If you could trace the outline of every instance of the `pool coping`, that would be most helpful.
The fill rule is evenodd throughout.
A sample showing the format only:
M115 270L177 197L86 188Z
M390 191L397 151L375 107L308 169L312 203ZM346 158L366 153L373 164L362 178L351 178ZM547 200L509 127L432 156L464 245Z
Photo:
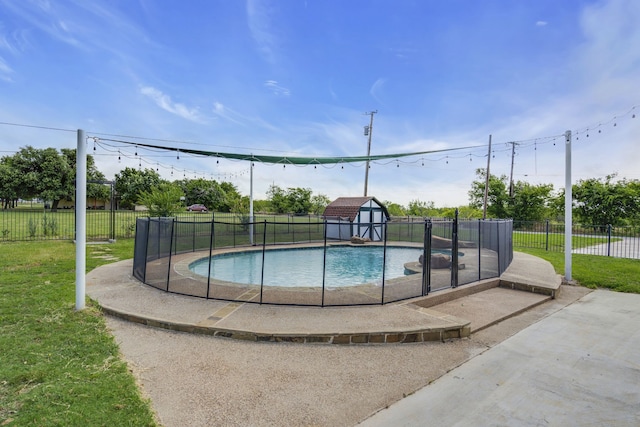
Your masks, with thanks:
M561 281L547 262L535 257L514 254L514 262L501 277L482 281L433 293L427 296L383 305L330 307L288 306L221 301L168 293L144 284L132 277L132 260L122 261L100 267L87 274L87 294L96 300L105 314L139 324L176 331L257 342L323 344L393 344L438 341L468 337L472 333L471 320L439 311L437 305L499 287L540 294L540 299L526 304L510 313L500 315L491 322L497 322L553 298L559 289Z

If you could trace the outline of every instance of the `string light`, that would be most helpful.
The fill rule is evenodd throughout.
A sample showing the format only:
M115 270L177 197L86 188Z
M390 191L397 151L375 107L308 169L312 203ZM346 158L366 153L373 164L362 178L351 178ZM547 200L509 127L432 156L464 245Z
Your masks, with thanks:
M153 168L153 164L139 155L138 148L153 151L162 151L169 150L176 151L176 159L180 160L180 149L173 147L163 147L143 145L139 147L137 143L126 141L121 141L92 137L94 141L93 151L96 152L98 146L109 150L113 155L117 149L118 163L122 163L122 155L131 159L131 153L127 150L123 151L116 145L105 144L105 141L109 141L126 144L134 145L134 157L139 158L139 166L141 169L143 160ZM394 160L398 169L400 161L410 166L424 166L425 160L432 161L440 161L444 159L446 164L449 165L449 157L457 159L468 156L471 163L474 156L483 157L487 156L486 151L481 155L474 151L484 146L480 145L476 147L463 147L471 150L466 154L455 155L453 156L447 155L438 159L426 158L422 157L418 158L415 157L408 161L396 159L392 157L386 157L391 161L373 160L369 162L368 168L372 168L372 164L390 165L388 164ZM592 124L591 126L574 131L575 140L578 141L585 136L589 139L592 132L597 129L598 135L602 135L604 128L612 123L615 128L619 119L630 116L636 119L635 105L630 111L623 115L614 116L611 120ZM546 137L519 141L517 142L524 148L533 146L535 154L537 151L537 147L538 143L544 144L551 142L555 148L557 139L562 136L554 135ZM318 165L329 170L338 165L335 163L319 163L316 158L312 163L307 160L307 163L297 162L292 163L284 157L283 169L286 169L286 162L295 166L303 167L313 164L314 169L318 169ZM256 157L249 157L243 158L241 154L210 153L218 157L216 160L216 165L221 164L219 158L226 158L239 161L248 160ZM217 174L224 177L235 178L241 177L247 172L237 172L239 173ZM492 149L490 154L492 158L496 158L496 152L507 151L507 148L502 149L496 144L496 148ZM168 165L162 165L161 162L156 162L155 170L160 173L160 166L168 169ZM201 156L207 154L199 154L204 152L197 153L187 150L187 156ZM338 158L333 159L340 164L341 169L344 169L344 163ZM194 174L194 179L198 176L199 171L187 171ZM508 151L511 151L511 142L507 143ZM264 160L266 165L276 166L267 162L269 160ZM398 157L403 156L408 157L407 154L398 154ZM103 146L105 146L114 148L111 151ZM186 178L186 174L187 170L185 168L183 176ZM171 166L171 176L173 176L173 166ZM355 163L354 166L361 166L362 164ZM349 158L348 162L354 161ZM536 160L535 158L537 170L537 157ZM433 153L429 153L429 158ZM252 161L251 166L255 165ZM215 174L210 176L214 178Z

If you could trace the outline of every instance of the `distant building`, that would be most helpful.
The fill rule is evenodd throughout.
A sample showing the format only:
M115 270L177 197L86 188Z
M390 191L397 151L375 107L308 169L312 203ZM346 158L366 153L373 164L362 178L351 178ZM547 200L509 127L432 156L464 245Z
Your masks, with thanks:
M327 221L327 239L348 240L353 236L358 236L364 238L368 238L372 241L379 241L383 240L383 224L391 218L385 206L374 197L340 197L335 200L326 207L323 216Z
M99 199L88 197L86 203L86 208L89 210L111 210L111 203L109 199ZM75 209L75 200L61 199L58 204L58 209ZM52 203L46 202L50 205Z

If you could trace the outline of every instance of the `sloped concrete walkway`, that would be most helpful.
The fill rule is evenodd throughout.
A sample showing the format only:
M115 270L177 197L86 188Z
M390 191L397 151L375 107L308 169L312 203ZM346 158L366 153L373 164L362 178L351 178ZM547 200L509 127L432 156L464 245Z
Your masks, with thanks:
M597 290L585 296L577 302L529 327L443 376L434 382L361 423L362 427L385 426L493 426L500 425L535 426L640 426L640 369L637 361L640 350L640 295L619 293L605 290Z
M122 261L95 269L87 275L87 294L100 304L106 314L132 322L171 330L253 341L341 344L360 344L405 343L435 341L464 337L544 302L553 297L560 287L560 279L549 263L536 257L515 252L513 262L500 279L492 279L433 293L426 297L386 305L345 307L323 307L275 306L210 300L167 293L141 283L132 277L132 260Z

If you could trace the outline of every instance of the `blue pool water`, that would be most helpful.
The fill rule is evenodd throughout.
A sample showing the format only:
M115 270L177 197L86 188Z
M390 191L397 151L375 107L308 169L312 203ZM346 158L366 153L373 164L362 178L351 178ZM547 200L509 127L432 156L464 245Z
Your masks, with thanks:
M323 285L323 269L324 247L312 248L278 249L265 251L264 270L264 286L273 286L294 287L298 286L313 287ZM365 283L382 283L383 247L375 246L332 246L327 248L325 283L325 287L337 287L352 286ZM213 256L210 269L211 277L220 280L246 284L260 285L262 272L262 251L246 251ZM417 261L422 252L421 248L386 247L386 266L385 279L404 276L404 263ZM209 257L192 262L189 267L191 271L206 277L209 265Z

